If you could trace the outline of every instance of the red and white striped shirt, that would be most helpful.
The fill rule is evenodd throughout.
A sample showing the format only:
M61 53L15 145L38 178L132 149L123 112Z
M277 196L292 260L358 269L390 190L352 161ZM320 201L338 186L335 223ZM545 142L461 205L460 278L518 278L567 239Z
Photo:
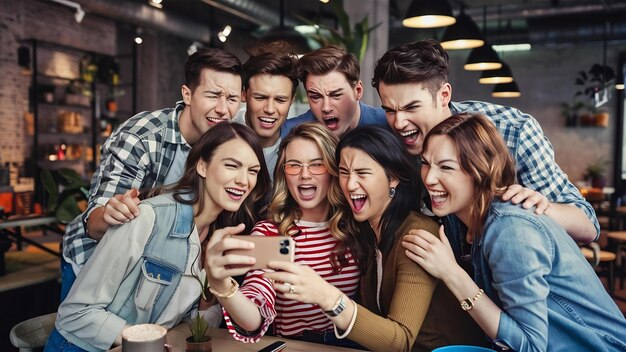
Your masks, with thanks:
M275 334L283 336L296 336L307 330L322 332L333 330L333 324L317 305L304 303L285 298L283 294L274 290L270 281L263 277L264 270L255 270L248 273L240 289L242 293L258 306L264 321L259 333L255 336L245 336L238 333L233 325L227 312L223 310L226 323L229 331L236 340L248 343L257 343L267 330L270 324L274 322ZM338 288L349 297L354 296L359 284L360 272L356 263L349 250L347 252L348 266L342 268L339 273L334 273L331 262L332 252L339 241L332 236L327 222L318 223L303 221L296 221L300 233L292 237L296 246L294 262L309 266L324 279ZM277 226L265 220L256 224L251 235L278 236Z

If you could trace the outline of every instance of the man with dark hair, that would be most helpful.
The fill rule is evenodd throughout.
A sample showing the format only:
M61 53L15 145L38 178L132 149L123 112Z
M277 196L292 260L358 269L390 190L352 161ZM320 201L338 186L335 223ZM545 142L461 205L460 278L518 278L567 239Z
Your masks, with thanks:
M316 120L328 127L339 138L349 130L361 125L387 125L383 110L371 107L360 102L363 92L363 85L360 79L360 66L356 56L339 47L333 45L315 50L301 57L298 62L299 76L304 85L308 99L310 110L301 115L286 121L281 130L281 136L285 135L294 127L303 122Z
M536 205L539 213L544 212L564 227L573 239L580 242L592 242L600 232L594 210L555 162L553 149L538 123L533 117L514 108L476 101L451 102L452 87L448 81L448 55L436 40L424 40L399 46L388 51L377 61L371 85L377 89L390 126L404 142L409 152L418 156L422 151L422 145L425 135L435 126L450 116L465 112L478 112L490 119L502 134L516 163L518 184L508 188L502 198L529 208Z
M291 104L293 103L298 85L297 57L286 42L272 42L261 48L254 49L248 60L243 64L243 98L246 102L245 121L239 121L239 117L233 121L243 123L252 128L260 139L269 173L272 180L278 156L278 148L281 141L280 134L280 129L287 118Z
M219 122L232 119L240 104L242 88L242 64L236 56L219 49L201 49L189 57L185 65L185 81L181 89L183 100L178 102L175 107L137 114L119 126L103 145L101 160L91 180L90 193L87 209L69 224L63 239L62 278L62 299L66 296L77 274L90 256L97 244L109 227L128 222L138 215L138 189L148 188L175 183L182 175L189 150L202 134Z

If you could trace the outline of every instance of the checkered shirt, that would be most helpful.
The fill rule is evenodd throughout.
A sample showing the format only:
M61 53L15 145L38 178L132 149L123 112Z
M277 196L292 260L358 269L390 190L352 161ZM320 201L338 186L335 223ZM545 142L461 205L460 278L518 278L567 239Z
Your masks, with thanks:
M86 235L84 224L91 211L97 207L104 206L111 197L117 194L122 194L131 188L148 189L162 184L175 156L178 145L182 145L186 148L190 148L181 135L178 123L178 118L185 105L180 100L174 108L168 108L151 112L142 112L132 117L118 127L102 146L101 161L94 173L91 182L88 206L85 212L74 219L67 227L63 240L63 255L66 261L82 267L94 250L97 242Z
M521 185L539 192L546 196L549 200L556 203L573 204L584 212L595 226L597 234L601 231L593 208L584 198L576 187L569 181L568 177L555 162L553 146L544 134L537 120L530 115L526 114L515 108L477 101L450 102L450 108L453 115L463 112L477 112L482 114L492 121L503 137L511 154L515 159L517 171L517 181Z

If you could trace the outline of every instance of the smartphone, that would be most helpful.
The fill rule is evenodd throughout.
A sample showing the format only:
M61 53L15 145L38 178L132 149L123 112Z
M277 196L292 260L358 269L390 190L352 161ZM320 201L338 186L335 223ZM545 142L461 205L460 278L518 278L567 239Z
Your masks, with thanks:
M236 254L249 256L256 258L256 263L251 266L242 265L232 266L230 267L248 267L251 269L270 269L267 265L269 261L284 261L293 262L295 254L295 241L291 238L287 236L248 236L238 235L232 237L239 239L255 243L255 247L251 249L235 249L227 251L227 254Z
M258 352L277 352L283 350L286 346L286 342L284 341L277 341L259 350Z

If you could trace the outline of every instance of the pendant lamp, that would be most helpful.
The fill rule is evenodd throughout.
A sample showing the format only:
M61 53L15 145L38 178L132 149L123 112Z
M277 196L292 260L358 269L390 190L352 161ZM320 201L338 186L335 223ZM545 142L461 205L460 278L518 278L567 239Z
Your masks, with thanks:
M511 98L520 97L521 93L517 84L514 80L508 83L495 84L492 94L493 97L504 98Z
M441 44L443 48L447 50L468 49L479 47L484 45L484 41L481 33L478 27L470 17L464 13L463 7L460 14L456 18L456 22L453 26L446 27Z
M498 55L492 47L487 41L487 27L486 23L487 7L483 6L483 39L485 42L483 46L472 49L464 66L464 69L469 71L492 70L501 68L502 64Z
M413 0L409 7L406 15L402 22L402 26L413 28L431 28L448 26L453 25L456 21L453 15L452 8L448 0Z
M464 69L470 71L491 70L495 70L501 68L502 64L498 55L489 43L485 42L485 45L477 48L472 49L468 58L464 66Z
M513 77L510 69L508 65L503 62L501 68L495 70L491 70L483 71L479 79L479 83L484 84L489 84L508 83L513 81Z

